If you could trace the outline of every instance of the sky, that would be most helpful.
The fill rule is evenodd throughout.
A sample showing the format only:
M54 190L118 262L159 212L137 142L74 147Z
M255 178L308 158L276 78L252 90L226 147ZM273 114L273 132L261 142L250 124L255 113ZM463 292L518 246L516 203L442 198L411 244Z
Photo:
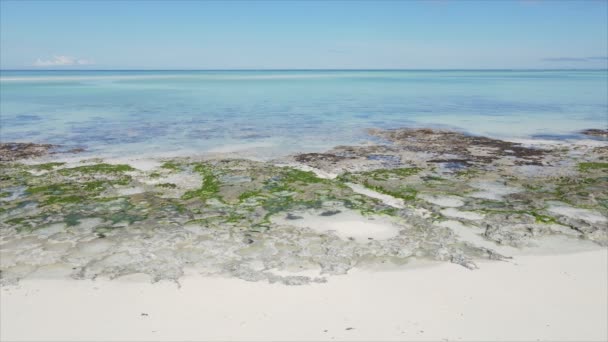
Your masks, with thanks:
M608 0L503 0L468 1L456 0L408 1L192 1L105 1L0 0L0 69L513 69L608 68Z

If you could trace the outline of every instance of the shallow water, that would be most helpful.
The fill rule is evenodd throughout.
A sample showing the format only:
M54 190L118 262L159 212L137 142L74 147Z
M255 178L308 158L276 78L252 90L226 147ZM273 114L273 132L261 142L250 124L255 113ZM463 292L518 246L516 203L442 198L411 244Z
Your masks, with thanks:
M2 141L32 141L84 147L91 153L118 156L141 154L187 154L214 151L222 152L245 151L250 156L274 156L296 151L320 151L339 144L352 144L368 140L364 129L371 127L436 126L460 129L470 133L501 137L571 137L580 129L605 127L608 108L608 76L606 70L592 71L2 71L0 76Z

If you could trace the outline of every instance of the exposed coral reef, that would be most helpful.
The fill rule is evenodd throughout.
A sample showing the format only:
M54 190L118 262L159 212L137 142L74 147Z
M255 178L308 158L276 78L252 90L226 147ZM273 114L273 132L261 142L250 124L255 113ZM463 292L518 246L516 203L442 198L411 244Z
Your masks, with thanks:
M30 274L59 273L78 278L112 277L145 272L155 280L178 279L188 268L204 274L225 274L248 280L264 280L292 285L325 281L325 274L342 274L356 266L386 264L401 265L416 257L450 261L474 270L476 259L507 259L513 250L531 245L546 235L560 235L608 246L608 155L606 145L563 144L535 146L440 130L420 129L370 130L370 134L383 141L363 146L339 146L327 152L299 154L268 162L229 159L179 158L152 161L153 167L96 160L36 163L15 160L45 153L51 145L18 146L22 152L3 154L0 199L0 283L13 283Z

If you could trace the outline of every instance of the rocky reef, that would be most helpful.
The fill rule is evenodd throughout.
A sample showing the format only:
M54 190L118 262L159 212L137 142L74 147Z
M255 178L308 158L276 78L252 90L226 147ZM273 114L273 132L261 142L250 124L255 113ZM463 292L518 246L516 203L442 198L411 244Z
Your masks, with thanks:
M604 139L608 139L608 129L586 129L585 131L584 129L581 133L588 136L599 137Z
M14 160L30 158L43 156L49 153L55 146L50 144L19 143L0 143L0 162L14 161Z
M40 157L51 154L64 153L79 153L85 150L81 148L62 149L60 146L49 144L23 143L15 142L10 143L0 143L0 162L5 162Z
M138 273L148 274L153 280L178 280L186 271L233 276L252 281L263 280L294 285L326 281L326 275L343 274L355 266L402 265L413 259L444 260L474 269L478 259L501 260L547 236L564 236L608 246L608 146L602 142L592 145L565 143L534 145L466 135L459 132L423 129L369 130L379 142L356 146L339 146L327 152L298 154L267 162L236 159L195 157L153 160L147 166L94 159L64 162L59 159L44 163L19 160L29 153L2 158L0 185L0 282L7 285L33 274L62 274L76 278L115 277Z

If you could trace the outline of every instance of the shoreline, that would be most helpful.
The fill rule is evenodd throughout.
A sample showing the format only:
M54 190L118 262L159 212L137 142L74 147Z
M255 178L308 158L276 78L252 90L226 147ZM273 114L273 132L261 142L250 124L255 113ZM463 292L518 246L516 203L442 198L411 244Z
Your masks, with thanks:
M194 150L186 150L176 147L172 150L142 153L134 151L117 154L112 145L108 145L106 149L114 152L104 152L98 148L89 150L82 146L68 146L23 140L9 141L0 141L0 145L17 144L40 146L48 151L19 159L24 164L38 164L52 162L76 163L88 160L102 159L110 163L127 163L139 160L155 160L160 161L180 158L198 160L208 160L229 158L281 164L293 157L302 154L322 154L327 151L343 146L363 147L387 144L391 142L382 138L371 136L363 132L359 142L352 141L346 145L324 144L303 151L292 148L281 151L278 144L271 139L249 142L235 141L227 145L213 145L202 151ZM478 133L472 133L457 127L419 123L415 125L397 129L416 130L430 130L438 132L454 132L466 137L481 137L499 140L537 149L576 147L600 147L608 145L608 131L604 129L584 129L556 135L522 136L486 135ZM369 128L363 131L390 131L393 129ZM6 162L11 160L4 160L0 158L0 162ZM306 163L298 166L306 168Z

